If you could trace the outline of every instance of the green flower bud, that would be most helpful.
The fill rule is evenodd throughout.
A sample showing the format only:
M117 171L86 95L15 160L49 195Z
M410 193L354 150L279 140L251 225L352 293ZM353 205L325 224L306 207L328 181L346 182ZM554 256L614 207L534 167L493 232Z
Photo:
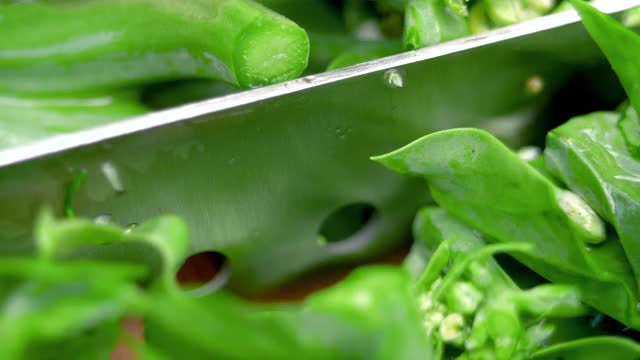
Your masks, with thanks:
M557 195L559 206L567 215L574 225L574 228L579 231L581 235L585 236L585 241L592 244L598 244L605 240L605 227L604 223L591 207L581 198L573 192L562 190Z
M463 316L458 313L451 313L445 317L442 321L440 325L439 332L441 338L443 342L448 343L452 343L461 341L463 335L465 322Z
M424 312L428 311L433 307L434 303L433 298L432 300L431 292L427 292L420 294L418 297L418 302L420 309Z
M449 309L452 311L467 315L474 313L478 307L483 298L483 294L469 282L456 282L451 288L449 292L445 295Z
M435 311L434 312L430 312L426 314L423 321L423 325L428 335L431 335L434 331L434 330L438 328L442 322L444 318L444 317L443 313Z

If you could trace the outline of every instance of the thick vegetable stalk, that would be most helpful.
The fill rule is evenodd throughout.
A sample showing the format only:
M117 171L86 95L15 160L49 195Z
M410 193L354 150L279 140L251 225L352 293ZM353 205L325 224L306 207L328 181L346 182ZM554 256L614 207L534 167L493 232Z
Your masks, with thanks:
M295 78L302 73L307 64L309 49L309 42L305 31L289 20L259 5L247 0L190 0L184 1L118 0L72 1L60 2L34 2L0 5L2 24L0 40L0 92L29 93L55 93L129 86L185 78L217 79L245 88L267 85Z
M394 152L374 159L401 173L420 175L427 179L434 200L451 214L500 242L520 242L532 244L536 249L525 255L514 256L535 271L553 282L577 284L586 303L634 328L640 327L640 317L635 309L638 301L636 282L622 247L616 238L595 246L591 244L603 242L605 235L603 222L582 199L573 193L559 188L492 136L484 131L473 129L454 129L431 134ZM601 296L603 292L619 300L615 302Z

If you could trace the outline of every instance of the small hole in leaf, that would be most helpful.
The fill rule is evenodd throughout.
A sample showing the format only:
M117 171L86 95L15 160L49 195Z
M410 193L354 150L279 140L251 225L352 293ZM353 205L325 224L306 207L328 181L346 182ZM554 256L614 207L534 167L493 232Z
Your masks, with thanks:
M320 227L318 235L320 243L329 244L340 242L353 236L361 230L373 219L376 214L376 209L373 205L366 203L352 203L339 208L330 214L323 222Z
M189 257L180 268L176 275L176 279L183 289L187 290L198 296L203 296L213 292L224 286L229 276L230 271L228 259L222 254L214 251L208 251L195 254Z

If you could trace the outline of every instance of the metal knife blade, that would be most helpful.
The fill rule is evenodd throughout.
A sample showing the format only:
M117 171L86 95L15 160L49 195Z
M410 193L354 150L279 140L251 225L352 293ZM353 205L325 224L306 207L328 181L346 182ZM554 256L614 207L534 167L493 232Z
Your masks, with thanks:
M553 92L574 70L604 61L582 26L576 13L570 11L455 41L285 83L200 102L26 145L0 152L0 254L31 252L30 227L43 204L61 212L67 185L80 169L90 173L74 204L77 214L88 217L107 216L121 225L134 224L160 214L173 213L184 217L192 229L192 252L219 251L226 255L231 265L230 287L246 292L257 291L322 264L358 260L376 255L405 240L416 210L428 201L427 190L422 182L398 176L369 161L370 156L387 152L430 132L451 127L470 126L488 128L513 146L527 143L531 128ZM334 242L322 237L321 225L329 215L349 205L368 206L376 210L372 218L357 233ZM640 4L640 0L622 0L597 3L602 11L615 14ZM532 79L542 80L544 87L532 95L525 84Z

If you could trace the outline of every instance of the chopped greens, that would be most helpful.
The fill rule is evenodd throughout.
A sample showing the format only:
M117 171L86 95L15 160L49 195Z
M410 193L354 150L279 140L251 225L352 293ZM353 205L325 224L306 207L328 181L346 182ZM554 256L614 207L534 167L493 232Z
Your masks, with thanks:
M544 155L531 147L515 152L486 131L472 128L450 129L431 134L374 160L399 173L423 177L437 206L420 209L413 223L414 244L402 266L361 266L335 285L318 291L298 304L265 304L250 302L226 291L198 297L178 286L175 275L189 250L189 228L181 218L166 214L131 228L80 218L73 211L74 195L88 174L80 169L63 198L65 219L56 219L48 209L42 209L34 226L35 253L28 257L0 256L0 359L109 359L116 343L123 336L140 359L459 359L639 359L640 345L635 341L640 325L640 119L639 71L640 36L582 2L571 0L619 77L631 102L619 111L603 111L575 117L547 133ZM331 60L330 70L401 51L400 41L388 39L401 26L397 14L404 14L404 48L419 48L565 9L570 3L547 0L413 0L344 1L344 28L316 37L323 53L310 52L308 34L292 21L249 0L129 1L2 2L0 11L0 89L0 105L5 111L0 146L8 146L148 111L137 91L125 88L167 80L217 79L245 89L298 77L310 61ZM119 324L126 315L144 318L144 340L125 337ZM341 24L329 8L316 2L314 10L298 19L321 33L322 25L313 15L333 16L332 27ZM294 14L298 8L283 0L263 0L264 4ZM625 331L612 330L601 323L619 324Z

